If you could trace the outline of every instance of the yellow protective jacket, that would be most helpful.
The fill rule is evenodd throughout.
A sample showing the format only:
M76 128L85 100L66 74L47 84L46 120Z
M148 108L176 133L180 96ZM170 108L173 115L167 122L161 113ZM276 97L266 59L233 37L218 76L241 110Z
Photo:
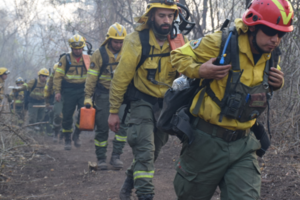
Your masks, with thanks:
M138 31L140 31L144 28L137 27L136 31L126 36L123 43L122 53L120 61L115 71L111 86L110 95L110 113L118 113L120 107L123 101L124 94L133 78L134 82L134 86L140 91L148 95L158 98L163 98L165 93L169 87L167 85L171 86L177 74L177 68L172 66L171 63L170 57L148 57L142 65L136 72L136 68L141 58L142 52L142 46L140 40ZM156 40L155 36L152 30L153 29L149 29L149 43L151 47L150 54L160 54L167 53L171 51L168 40L167 42L166 40L161 48ZM147 69L157 69L155 76L155 80L160 82L166 84L166 85L159 85L154 84L147 79L147 75L148 73Z
M215 33L204 36L199 46L195 45L197 41L192 41L191 43L187 44L182 47L171 52L172 63L178 70L180 72L191 78L199 78L199 74L198 72L201 64L207 62L209 59L217 57L220 51L221 38L222 33L220 31ZM263 74L265 67L266 61L270 59L271 55L270 53L264 53L255 65L254 63L253 56L250 46L248 35L248 28L242 21L242 19L235 19L235 25L239 34L238 40L239 50L240 68L244 71L241 77L240 81L244 84L251 87L261 84L263 80ZM218 125L218 126L232 130L245 130L253 126L256 120L255 119L242 123L237 120L228 118L224 116L222 122L218 122L221 110L219 106L205 93L200 109L197 116L212 124ZM211 88L219 100L223 99L228 76L220 80L213 80L210 85ZM199 97L200 91L193 100L190 112L194 109Z
M83 88L87 76L87 72L86 68L84 64L83 58L82 57L78 63L72 54L73 53L70 53L71 63L71 65L69 69L65 75L66 65L66 55L61 58L57 68L55 71L54 78L54 88L55 94L60 93L61 93L62 88L67 87L72 87L76 88L81 87ZM76 66L83 66L81 67L74 67Z
M27 83L24 83L22 87L19 89L14 90L17 91L24 91L26 90L30 92L29 98L29 102L33 102L32 103L36 102L40 102L44 100L44 88L46 84L46 82L44 83L40 82L39 78L31 80ZM35 81L36 79L37 81L37 83L35 88L31 91L34 85Z
M45 103L47 104L51 103L48 101L50 101L50 97L54 94L53 84L54 85L53 83L55 71L58 65L58 63L56 63L53 68L53 72L50 75L46 83L46 85L44 89L44 93Z
M9 96L10 97L10 101L13 100L14 100L15 106L20 107L22 107L24 103L24 91L14 92L12 90Z
M1 76L0 79L0 103L1 105L3 98L4 100L4 86L5 82L2 78Z
M93 54L91 57L91 64L87 74L87 77L85 85L85 99L90 98L93 94L95 90L95 88L98 82L103 85L106 89L110 89L111 80L112 80L113 71L116 69L117 65L108 65L99 78L98 80L98 78L102 64L102 58L99 49L97 49ZM109 63L114 63L119 62L121 54L121 50L118 54L116 58L115 57L113 53L108 49L108 44L106 44L105 47L107 53L109 58Z

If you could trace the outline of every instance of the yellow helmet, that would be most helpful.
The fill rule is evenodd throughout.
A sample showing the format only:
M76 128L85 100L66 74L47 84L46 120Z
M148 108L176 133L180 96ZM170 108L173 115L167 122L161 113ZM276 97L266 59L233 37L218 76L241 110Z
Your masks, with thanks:
M173 19L176 19L179 13L178 7L176 1L177 0L150 0L147 6L146 11L143 15L144 16L138 17L137 23L144 23L142 24L147 23L150 12L153 8L160 8L171 9L175 11L175 18Z
M80 36L82 35L76 34L74 35L68 40L69 44L70 47L76 49L80 49L85 47L86 46L84 37Z
M18 77L16 80L16 84L23 84L24 82L24 81L22 77Z
M46 68L42 68L38 73L38 75L42 75L49 76L49 72Z
M124 40L125 36L127 35L127 31L126 31L125 27L116 22L117 23L115 23L109 27L106 37L105 41L103 42L101 46L105 45L108 41L110 39Z
M0 75L7 74L11 73L10 72L7 68L3 67L0 67Z

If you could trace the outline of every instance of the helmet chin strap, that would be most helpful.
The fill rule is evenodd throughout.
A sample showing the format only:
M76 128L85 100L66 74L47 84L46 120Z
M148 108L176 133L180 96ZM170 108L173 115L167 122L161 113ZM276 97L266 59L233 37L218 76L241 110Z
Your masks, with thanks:
M265 53L258 45L256 41L256 36L259 29L256 27L255 26L255 30L256 31L252 32L253 39L252 40L253 47L261 54Z

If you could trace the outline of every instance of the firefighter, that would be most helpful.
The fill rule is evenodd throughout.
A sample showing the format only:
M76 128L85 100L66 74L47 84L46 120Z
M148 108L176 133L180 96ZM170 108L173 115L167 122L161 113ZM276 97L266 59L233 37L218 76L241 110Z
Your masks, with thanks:
M107 121L109 114L109 92L111 81L113 77L113 73L120 59L123 41L127 33L125 27L117 23L116 23L109 27L105 40L99 49L94 52L91 58L91 64L89 69L85 86L85 98L84 105L88 108L93 105L91 97L93 94L94 105L96 108L96 119L95 141L96 154L98 162L98 167L102 170L107 169L106 158L106 154L108 142L109 129ZM114 168L119 169L123 167L123 163L120 159L120 155L123 153L123 149L126 142L126 126L122 123L119 131L115 135L113 142L113 150L110 163Z
M53 82L55 71L58 66L59 63L56 63L53 67L53 71L50 75L48 80L47 81L44 91L45 103L46 107L49 111L50 122L48 123L51 123L53 128L53 142L56 143L57 141L57 137L59 134L61 130L62 112L62 100L59 102L55 101L53 97L54 95ZM52 108L51 109L51 104L54 107ZM62 133L60 138L61 140L62 138Z
M154 186L152 181L154 174L154 162L157 158L162 146L168 141L168 135L155 127L155 123L162 106L162 101L165 93L170 86L177 75L177 70L170 64L170 45L167 38L171 31L172 24L178 15L178 7L174 1L154 0L150 0L146 11L143 16L138 19L139 26L137 26L134 32L126 36L123 46L121 59L115 71L110 90L110 113L108 121L110 129L115 132L118 132L120 125L120 119L118 113L125 96L125 101L130 107L130 116L128 122L129 126L127 132L127 141L131 147L134 155L134 159L130 168L126 171L127 176L121 189L120 194L120 199L125 200L130 199L132 187L134 187L139 200L152 200L154 196Z
M3 104L2 102L5 96L4 93L4 86L5 80L6 80L8 75L10 72L7 68L1 67L0 68L0 107L1 105L0 110L4 109L2 108Z
M242 19L235 19L235 26L229 29L229 38L230 54L222 54L221 59L216 60L220 51L220 44L226 41L222 37L221 31L211 34L185 45L171 53L172 65L178 68L179 72L193 79L202 79L203 88L194 97L189 111L195 117L192 121L194 128L193 132L194 138L193 143L189 145L187 139L183 143L181 154L176 166L177 173L174 180L174 185L178 200L210 200L218 185L221 191L221 199L232 199L247 200L260 199L261 177L256 152L262 147L258 138L250 129L255 123L258 116L266 109L271 92L282 88L284 81L284 74L276 63L275 50L286 33L293 31L292 20L294 15L291 4L285 0L262 0L258 3L254 0L244 14ZM226 61L228 56L232 61L222 64L222 59Z
M12 108L14 109L14 113L17 114L18 121L18 125L21 126L23 125L24 121L25 114L24 109L24 91L16 92L11 91L9 100L10 98L11 102L13 99ZM17 87L22 87L22 86L24 83L24 81L22 77L18 77L15 82Z
M28 82L29 83L24 83L21 88L17 89L13 89L13 93L14 92L24 91L26 93L25 96L25 105L28 102L28 106L24 105L26 107L28 107L29 119L29 124L40 122L44 119L45 109L43 106L44 104L44 88L46 84L46 81L49 75L49 71L45 68L42 68L42 69L38 71L38 78L33 79ZM35 129L39 131L43 126L36 126ZM36 106L41 106L39 107Z
M77 34L70 38L68 42L71 49L73 50L69 53L61 57L58 66L55 71L54 77L54 81L55 101L60 102L63 98L63 106L62 111L63 115L62 128L62 132L65 138L65 143L64 150L71 150L71 135L73 131L72 127L73 123L73 114L77 106L78 111L79 109L84 106L84 87L90 60L89 56L82 53L85 46L85 39L81 36ZM79 138L80 131L79 126L79 116L72 138L75 147L80 147L81 145Z

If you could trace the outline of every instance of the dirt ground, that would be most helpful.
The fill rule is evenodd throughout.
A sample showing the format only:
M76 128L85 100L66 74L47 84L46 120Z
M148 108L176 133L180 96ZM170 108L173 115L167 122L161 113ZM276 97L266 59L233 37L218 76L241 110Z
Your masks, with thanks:
M88 161L96 162L95 151L92 132L86 132L81 135L82 147L77 149L73 146L71 151L65 151L62 144L53 144L51 137L39 137L38 140L40 145L34 153L30 152L25 152L24 156L18 156L2 165L4 178L0 173L0 200L35 199L45 200L49 199L62 200L118 200L118 194L121 186L125 178L125 171L133 159L130 147L126 144L123 155L120 157L124 162L124 168L120 170L116 171L109 165L109 169L105 171L89 171L88 165ZM266 200L300 200L300 155L293 152L286 155L279 155L273 146L264 158L265 166L262 173L262 191L261 199ZM155 200L175 200L176 196L174 191L172 182L175 174L174 165L175 160L178 158L181 146L178 139L172 136L162 150L160 155L155 165L155 175L154 179L155 191ZM107 163L109 163L112 147L113 134L110 134ZM212 200L220 199L217 190ZM137 200L135 194L133 200Z

